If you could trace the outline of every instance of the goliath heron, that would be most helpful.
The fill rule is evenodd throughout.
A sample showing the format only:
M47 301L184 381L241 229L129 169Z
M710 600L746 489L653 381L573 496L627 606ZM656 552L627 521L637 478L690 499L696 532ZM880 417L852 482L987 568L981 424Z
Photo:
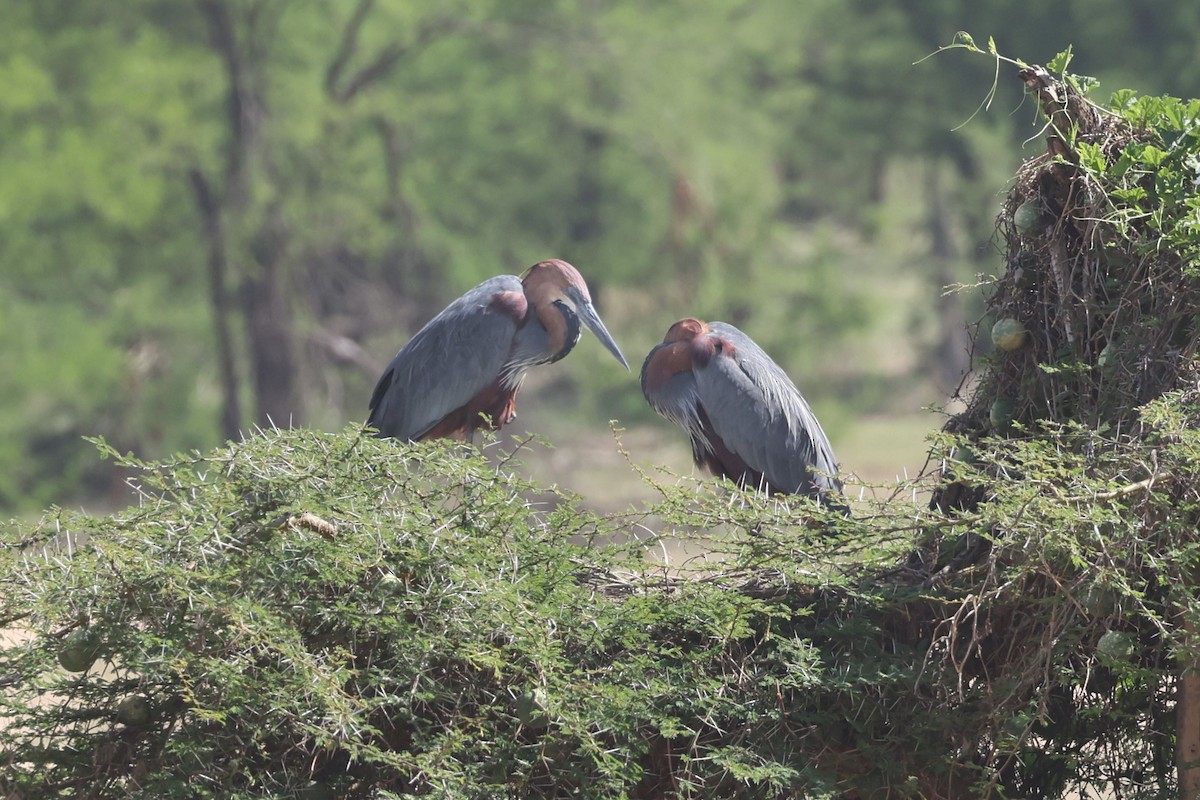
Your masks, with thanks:
M557 361L567 355L581 338L581 324L588 327L625 368L629 366L594 308L584 279L572 264L555 259L534 264L520 277L505 275L489 278L454 301L422 328L395 356L374 388L367 425L376 428L379 436L411 441L448 437L470 440L478 427L497 429L515 419L515 398L528 368Z
M748 336L730 324L686 318L671 326L663 342L652 349L642 366L641 383L646 400L660 415L682 427L690 438L695 463L718 477L726 477L741 485L777 493L793 493L819 497L842 488L832 448L812 410L784 371Z

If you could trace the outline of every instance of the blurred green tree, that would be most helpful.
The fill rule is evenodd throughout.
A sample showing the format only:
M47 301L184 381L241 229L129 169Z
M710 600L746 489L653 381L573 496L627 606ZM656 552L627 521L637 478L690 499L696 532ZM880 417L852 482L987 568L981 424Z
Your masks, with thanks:
M1049 58L1068 31L1081 53L1135 52L1142 37L1160 36L1163 59L1137 58L1144 86L1186 93L1199 72L1193 11L1168 20L1145 1L1102 16L1082 0L1048 12L1004 0L978 9L960 0L934 3L682 3L380 0L276 2L265 0L131 0L118 6L93 0L48 0L11 9L0 32L0 339L0 367L12 389L0 395L0 508L37 507L77 489L102 490L113 475L98 471L81 435L98 433L149 458L235 436L255 424L335 426L363 415L371 383L391 352L448 300L479 280L553 254L580 265L623 346L636 361L675 319L688 314L729 320L747 329L791 371L814 376L814 401L867 410L890 401L897 383L931 382L948 391L963 364L962 323L977 312L940 288L988 269L997 190L1016 162L994 157L1034 115L990 113L955 132L991 82L991 64L949 56L911 66L966 26L995 31L1005 50ZM587 419L650 417L628 375L597 367L602 355L586 349L547 379ZM1021 102L1003 83L994 107L1006 112Z

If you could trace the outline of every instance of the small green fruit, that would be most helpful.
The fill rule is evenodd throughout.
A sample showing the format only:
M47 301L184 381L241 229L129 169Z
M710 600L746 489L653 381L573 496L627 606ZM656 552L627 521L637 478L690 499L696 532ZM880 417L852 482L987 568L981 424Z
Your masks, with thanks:
M1129 661L1134 651L1133 641L1130 634L1113 630L1108 630L1098 640L1096 650L1101 659L1111 663L1115 662L1124 663Z
M989 410L989 421L993 429L1000 431L1008 428L1011 424L1015 416L1015 403L1011 398L1005 397L999 397L994 401Z
M973 464L977 462L977 456L971 448L963 446L959 446L954 448L951 454L951 458L953 461L965 464Z
M132 695L123 699L116 708L116 717L117 721L127 726L133 727L143 725L149 722L152 717L152 708L148 699L141 695Z
M1098 585L1089 586L1081 599L1081 603L1090 616L1097 618L1105 618L1112 614L1116 607L1116 598L1112 591Z
M1048 216L1044 212L1041 202L1036 199L1030 199L1021 203L1014 212L1013 217L1014 225L1020 234L1027 237L1036 235L1046 228L1049 222Z
M991 339L998 348L1005 351L1012 351L1021 347L1027 339L1027 331L1021 322L1012 318L1004 318L997 321L991 329Z
M296 797L300 800L333 800L336 796L332 788L326 784L314 781L297 791Z
M407 586L404 580L391 572L386 572L380 575L377 586L385 592L393 594L405 594Z
M73 632L65 639L57 657L61 667L69 672L78 673L86 672L96 660L100 647L100 636L90 629L80 629Z
M545 728L549 722L545 705L545 693L540 687L530 692L524 693L517 697L516 706L517 717L521 724L534 729Z
M1015 714L1006 721L1005 725L1005 729L1007 733L1014 737L1021 737L1028 733L1031 726L1032 718L1031 714L1026 711L1022 711Z

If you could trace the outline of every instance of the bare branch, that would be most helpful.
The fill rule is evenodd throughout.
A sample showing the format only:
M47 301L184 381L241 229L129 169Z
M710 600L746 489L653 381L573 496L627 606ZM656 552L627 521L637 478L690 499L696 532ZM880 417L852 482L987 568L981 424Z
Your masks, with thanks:
M439 17L421 25L413 43L409 46L394 42L383 49L372 62L354 74L341 89L331 86L328 73L326 87L334 101L340 104L347 104L358 94L375 82L387 76L401 59L423 48L442 34L457 28L460 24L458 20L447 17ZM352 54L347 52L344 57L348 59ZM340 64L338 72L343 68L345 64Z
M221 417L222 436L232 439L237 437L240 426L239 384L234 357L234 349L227 283L228 263L228 248L219 205L207 179L198 169L190 169L189 177L200 215L205 239L208 247L209 287L215 336L217 341L219 373L223 397Z
M237 40L236 23L225 0L196 0L197 6L207 21L210 44L224 63L228 85L227 108L230 138L226 153L224 194L228 197L237 198L244 189L246 167L255 129L256 116L247 67Z
M407 52L407 48L394 43L384 49L373 62L356 73L348 82L345 87L335 94L335 100L341 104L346 104L356 95L372 83L387 75Z
M312 340L326 351L337 361L356 365L365 375L376 376L381 372L382 366L365 351L359 343L349 337L334 333L326 328L318 326L312 336Z
M374 0L360 0L345 27L337 50L326 71L325 78L325 90L330 97L336 99L338 95L336 88L348 63L352 57L358 45L358 36L364 21L374 4Z

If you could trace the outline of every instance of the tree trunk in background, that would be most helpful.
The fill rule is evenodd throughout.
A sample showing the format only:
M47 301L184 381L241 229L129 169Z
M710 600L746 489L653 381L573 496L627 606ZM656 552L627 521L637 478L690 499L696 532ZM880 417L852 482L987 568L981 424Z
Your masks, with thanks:
M599 220L599 209L603 187L594 165L598 162L608 141L608 135L605 130L591 126L583 126L579 134L585 150L581 162L584 166L579 170L573 200L571 204L570 239L578 246L587 246L603 234Z
M244 318L244 350L255 400L255 422L262 426L288 427L305 422L302 364L293 301L296 279L288 217L275 202L275 183L282 172L262 134L269 121L265 64L273 45L279 15L286 13L287 5L269 0L193 0L207 26L209 45L219 58L225 73L227 139L224 152L223 182L218 191L205 191L204 222L210 245L214 316L218 320L222 389L226 395L223 422L226 434L237 429L236 383L227 291L217 284L233 283L241 293L238 309ZM360 36L375 0L357 0L342 28L339 43L323 77L328 102L346 107L392 73L402 60L461 23L453 15L438 15L422 23L410 45L393 40L367 55L361 52ZM403 162L399 133L381 116L377 123L384 142L384 158L389 196L387 211L402 230L396 258L419 297L432 295L437 274L415 245L415 214L405 201L400 184ZM206 188L210 185L197 170L193 183Z
M192 169L189 175L201 216L205 240L208 248L209 292L217 351L219 380L222 394L220 421L222 437L228 440L238 438L241 423L240 386L235 363L229 292L227 287L228 257L227 243L219 207L207 181L199 171Z
M929 212L927 224L930 236L936 309L939 331L934 353L937 385L948 393L953 393L959 386L970 365L970 340L962 298L959 294L945 291L944 287L954 282L953 260L957 257L951 234L951 227L942 184L940 160L935 158L926 163L926 190Z
M405 157L400 133L392 122L382 115L376 115L371 119L381 139L387 190L385 218L395 226L397 242L387 262L397 274L397 283L404 287L405 293L420 308L437 307L444 295L441 274L417 244L417 215L405 196L402 185Z
M1180 800L1200 800L1200 665L1186 649L1180 656L1180 668L1176 692L1176 765ZM1187 643L1194 646L1197 632L1195 623L1185 618L1181 626L1187 635Z
M214 229L228 231L230 219L244 222L240 238L226 243L221 271L230 266L238 271L246 350L255 400L255 423L265 426L289 427L303 421L295 341L295 326L289 294L285 255L288 237L281 215L273 208L255 202L255 169L269 158L262 148L260 131L267 117L259 62L268 48L262 40L275 26L264 22L264 15L284 11L265 2L234 6L224 0L197 0L197 6L207 22L210 44L224 65L227 88L228 141L225 149L224 186L215 207ZM227 315L226 291L213 292L214 315ZM225 392L236 391L236 385L222 384ZM225 406L230 409L237 399L226 397Z
M417 28L414 41L407 45L394 41L380 47L371 56L361 52L360 34L376 0L359 0L342 28L339 45L325 71L325 89L328 100L335 105L347 106L393 72L403 60L436 40L443 34L458 27L462 22L451 14L439 15L425 21ZM384 217L396 226L397 242L387 260L389 267L397 273L396 280L418 307L437 306L442 296L441 274L417 244L417 215L404 195L402 184L405 156L401 132L385 113L377 113L370 118L381 139L387 190ZM355 70L349 68L353 62L365 64Z
M290 301L285 269L287 230L274 212L268 211L250 248L253 258L242 285L242 306L252 378L257 401L255 422L260 426L285 428L302 423L304 418L303 400L299 385L300 366L297 355L294 313Z

